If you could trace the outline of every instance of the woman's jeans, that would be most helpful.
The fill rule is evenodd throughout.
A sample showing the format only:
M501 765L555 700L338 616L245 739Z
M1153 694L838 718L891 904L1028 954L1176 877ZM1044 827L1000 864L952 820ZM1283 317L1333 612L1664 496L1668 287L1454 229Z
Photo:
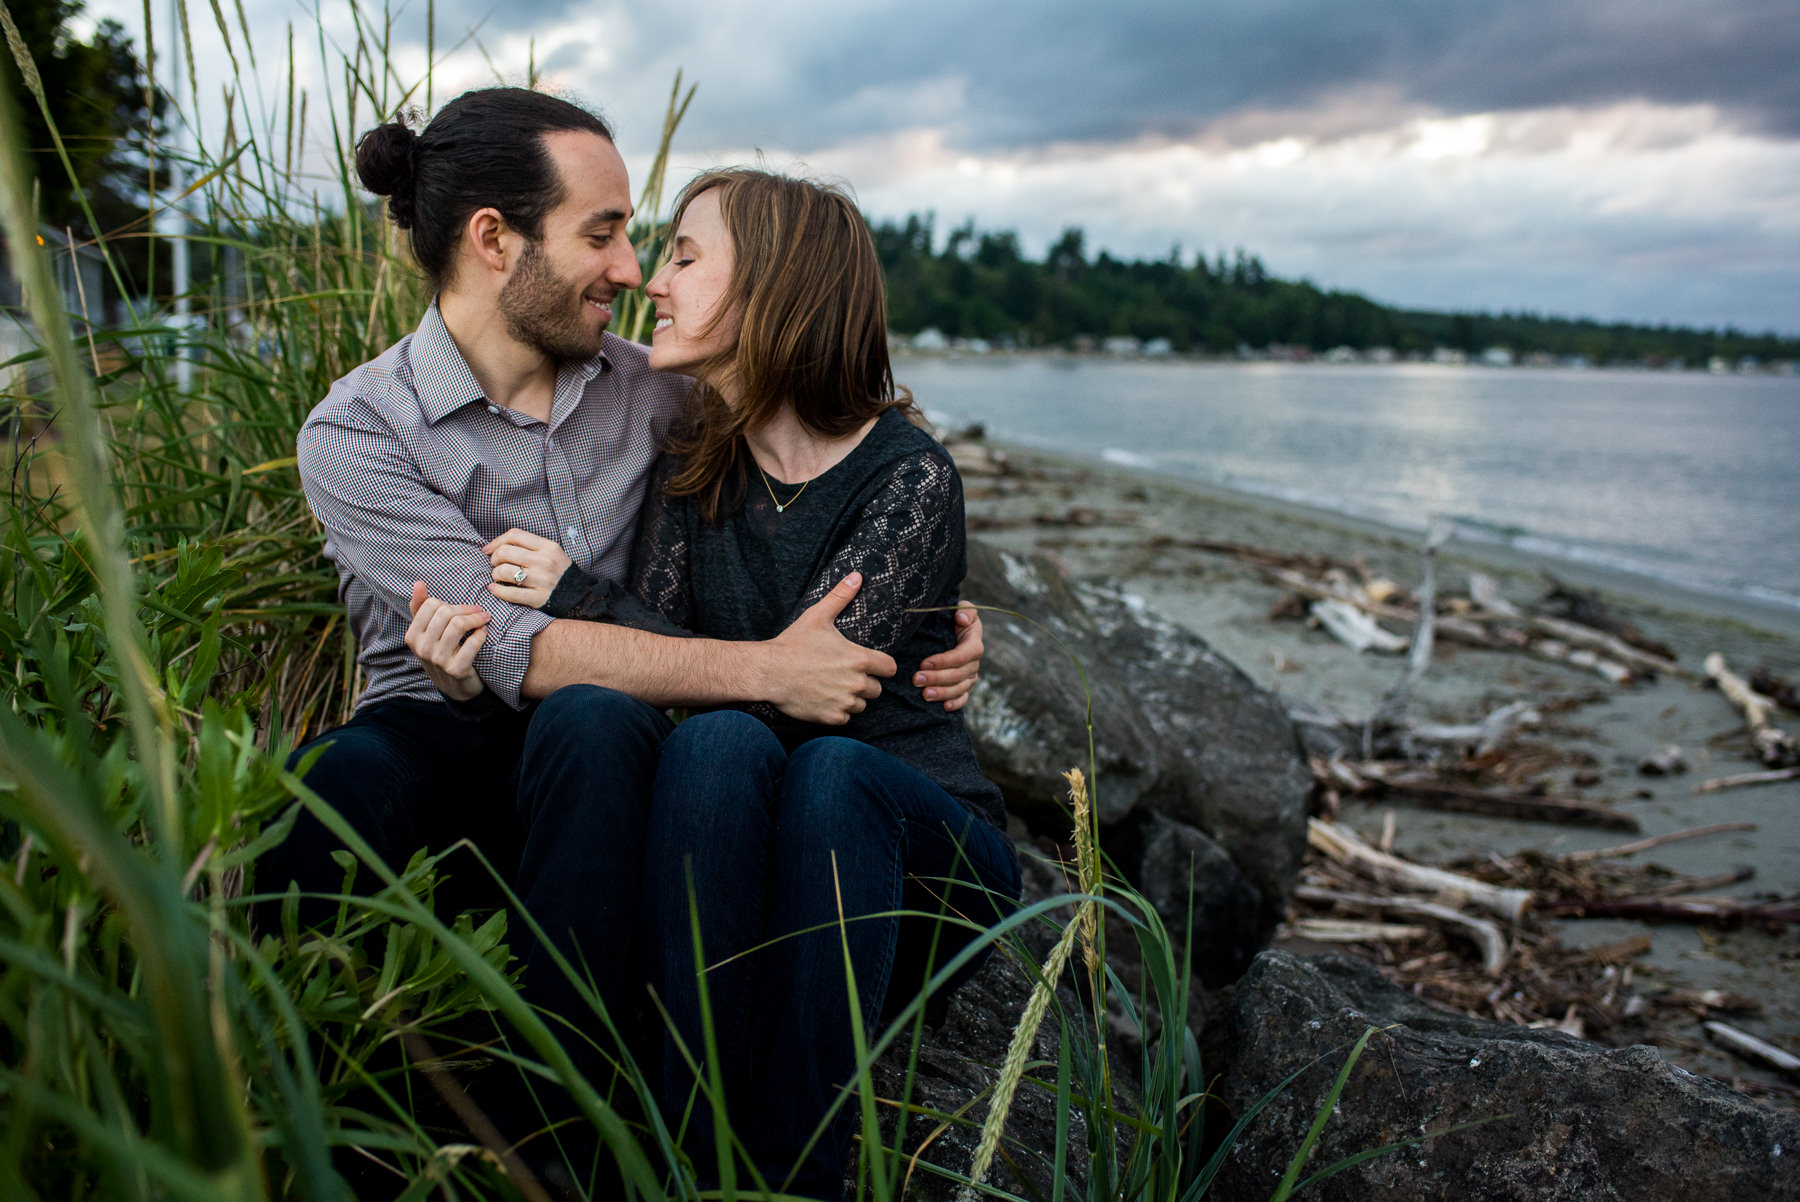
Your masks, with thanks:
M767 726L742 712L720 711L689 718L665 740L653 788L645 854L644 906L648 972L674 1031L663 1040L660 1080L665 1116L675 1124L691 1104L685 1145L708 1185L716 1170L709 1103L695 1094L688 1056L705 1071L706 1056L693 934L696 922L706 971L705 988L734 1132L772 1189L834 1199L842 1193L844 1158L859 1108L853 1096L841 1104L836 1121L815 1140L814 1131L855 1071L849 978L866 1037L874 1040L891 989L899 1009L929 976L977 936L966 926L892 914L900 910L959 916L979 926L993 926L1020 896L1019 866L1010 841L913 768L867 744L835 737L813 739L788 753Z

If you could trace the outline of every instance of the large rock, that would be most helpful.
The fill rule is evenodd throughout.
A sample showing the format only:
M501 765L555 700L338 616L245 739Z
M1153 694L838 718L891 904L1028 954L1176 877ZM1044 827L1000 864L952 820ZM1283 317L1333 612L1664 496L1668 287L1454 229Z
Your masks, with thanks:
M1261 895L1223 848L1203 832L1146 808L1106 832L1105 849L1164 920L1177 946L1187 946L1195 975L1206 988L1218 988L1240 977L1264 942L1260 922Z
M1265 933L1279 920L1301 860L1312 780L1293 725L1278 700L1209 648L1203 640L1118 591L1067 582L1047 558L1017 556L971 539L964 595L975 602L1021 613L1037 626L991 614L981 684L968 705L969 726L984 770L1006 793L1009 807L1044 830L1067 829L1058 804L1065 792L1061 772L1087 763L1086 698L1070 654L1081 662L1091 690L1098 800L1102 825L1112 826L1145 807L1202 832L1224 849L1259 895L1259 929Z
M1272 950L1262 954L1233 989L1224 1021L1208 1032L1209 1067L1226 1069L1221 1093L1240 1112L1299 1068L1305 1070L1241 1136L1215 1189L1221 1199L1267 1198L1317 1111L1351 1044L1370 1026L1381 1028L1352 1074L1309 1165L1314 1171L1352 1153L1465 1123L1483 1122L1365 1162L1307 1191L1322 1202L1464 1198L1484 1200L1682 1202L1799 1198L1800 1117L1764 1108L1720 1084L1669 1065L1649 1046L1614 1050L1563 1035L1439 1012L1389 983L1364 961L1335 956L1303 958Z

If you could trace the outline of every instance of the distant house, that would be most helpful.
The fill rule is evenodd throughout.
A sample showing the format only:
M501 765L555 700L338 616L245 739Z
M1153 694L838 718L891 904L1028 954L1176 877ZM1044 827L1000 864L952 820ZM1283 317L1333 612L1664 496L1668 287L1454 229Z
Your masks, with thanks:
M1458 349L1439 346L1432 352L1431 361L1438 364L1455 365L1463 365L1467 363L1468 356L1465 351Z
M1146 357L1160 357L1167 356L1173 353L1173 347L1170 339L1162 337L1157 337L1144 342L1143 353Z
M1347 345L1340 345L1327 351L1323 357L1325 362L1335 364L1343 364L1359 362L1360 356L1355 349Z
M942 351L948 349L949 341L941 331L934 327L928 327L913 336L911 343L913 349L924 351Z
M1144 350L1142 341L1135 336L1113 336L1105 338L1101 345L1103 351L1110 355L1122 357L1140 356Z
M59 295L58 303L76 324L105 322L107 315L103 306L108 295L103 256L93 245L71 244L65 234L42 226L37 240L52 253L52 267ZM0 237L0 365L22 354L36 344L23 312L25 300L5 238ZM11 390L22 386L14 377L24 369L0 369L0 390Z
M1481 361L1484 365L1492 367L1512 367L1514 363L1514 353L1507 347L1495 346L1486 349L1481 356Z
M1378 346L1369 349L1365 352L1363 357L1366 362L1377 364L1386 364L1394 362L1396 358L1396 354L1392 347Z
M38 243L50 251L62 309L77 320L85 319L97 324L105 321L107 315L101 307L105 303L107 282L104 257L96 247L78 242L71 244L66 235L49 227L40 227ZM6 240L0 236L0 309L15 310L23 307L23 299Z

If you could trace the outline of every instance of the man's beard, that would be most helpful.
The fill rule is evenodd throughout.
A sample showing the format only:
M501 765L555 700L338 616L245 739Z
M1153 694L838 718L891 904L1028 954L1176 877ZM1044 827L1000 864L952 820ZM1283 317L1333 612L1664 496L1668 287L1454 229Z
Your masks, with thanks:
M588 358L600 353L604 328L595 329L579 287L555 273L539 242L528 240L513 274L498 296L497 306L512 338L558 360Z

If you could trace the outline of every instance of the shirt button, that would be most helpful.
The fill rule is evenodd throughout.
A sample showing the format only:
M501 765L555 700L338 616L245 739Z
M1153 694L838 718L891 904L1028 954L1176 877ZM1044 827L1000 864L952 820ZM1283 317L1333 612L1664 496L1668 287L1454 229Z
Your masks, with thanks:
M490 403L487 408L489 413L493 415L497 415L501 412L499 406Z
M569 539L573 541L579 538L577 527L572 526L567 529L566 533Z

